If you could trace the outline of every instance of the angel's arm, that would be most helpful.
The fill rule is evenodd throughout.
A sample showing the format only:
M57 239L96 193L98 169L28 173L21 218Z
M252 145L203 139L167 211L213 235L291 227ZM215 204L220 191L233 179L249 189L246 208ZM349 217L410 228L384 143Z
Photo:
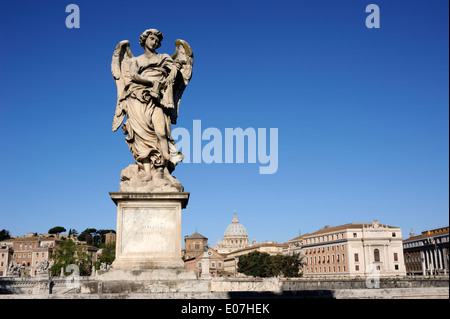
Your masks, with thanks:
M142 84L149 86L153 86L153 82L145 78L138 73L139 67L136 59L132 59L130 63L130 76L133 82L134 82Z
M175 79L179 70L179 69L175 61L174 61L168 56L167 60L166 58L166 63L165 67L169 70L169 73L164 82L167 84L173 85L175 81Z

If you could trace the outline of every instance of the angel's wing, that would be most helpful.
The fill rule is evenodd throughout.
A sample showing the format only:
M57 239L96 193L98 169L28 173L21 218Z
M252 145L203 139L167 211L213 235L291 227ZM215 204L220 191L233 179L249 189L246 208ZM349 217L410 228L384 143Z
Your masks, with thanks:
M175 108L171 109L171 113L170 115L172 124L176 124L177 119L178 115L179 106L181 97L184 91L192 76L193 60L193 52L191 48L187 42L178 38L175 42L176 48L172 58L174 62L181 66L177 74L173 88L174 102Z
M126 114L126 110L124 105L124 101L121 100L121 96L126 88L131 82L129 70L130 64L130 60L133 56L133 55L130 49L130 44L128 40L124 40L119 43L116 47L114 51L111 64L111 68L112 74L117 86L117 103L112 125L112 130L115 131L120 127L123 121Z

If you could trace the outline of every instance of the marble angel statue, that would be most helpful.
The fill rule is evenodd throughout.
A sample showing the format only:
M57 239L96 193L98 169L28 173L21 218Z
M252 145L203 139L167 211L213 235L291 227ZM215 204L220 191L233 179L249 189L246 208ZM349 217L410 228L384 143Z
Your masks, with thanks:
M183 185L171 174L177 164L183 160L183 156L177 149L171 135L171 124L176 124L181 97L192 76L193 58L193 53L188 43L182 40L175 40L176 49L172 56L157 53L164 35L156 29L148 29L141 34L139 42L146 52L135 58L131 52L129 40L122 41L117 45L113 55L111 64L112 74L117 86L117 103L112 126L112 131L117 131L121 124L125 135L125 139L136 163L122 170L120 187L120 191L137 192L183 191Z

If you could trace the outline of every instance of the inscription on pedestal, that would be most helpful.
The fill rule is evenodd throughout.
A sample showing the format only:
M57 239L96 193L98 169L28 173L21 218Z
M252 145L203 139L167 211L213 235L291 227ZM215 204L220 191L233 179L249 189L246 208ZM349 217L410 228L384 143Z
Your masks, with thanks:
M176 226L176 212L174 209L160 208L153 207L150 212L148 208L131 207L123 208L122 215L122 240L121 244L123 254L145 253L175 252Z

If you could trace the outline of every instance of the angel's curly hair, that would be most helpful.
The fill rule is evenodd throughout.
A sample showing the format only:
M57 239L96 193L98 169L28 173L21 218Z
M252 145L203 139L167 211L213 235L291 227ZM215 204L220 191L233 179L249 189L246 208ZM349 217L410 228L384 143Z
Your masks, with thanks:
M144 48L145 48L145 43L149 35L152 34L156 36L159 40L159 46L157 47L161 46L161 43L163 39L163 33L156 29L147 29L140 35L139 40L140 45Z

